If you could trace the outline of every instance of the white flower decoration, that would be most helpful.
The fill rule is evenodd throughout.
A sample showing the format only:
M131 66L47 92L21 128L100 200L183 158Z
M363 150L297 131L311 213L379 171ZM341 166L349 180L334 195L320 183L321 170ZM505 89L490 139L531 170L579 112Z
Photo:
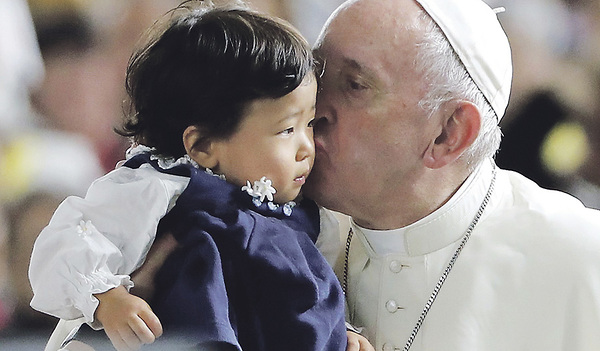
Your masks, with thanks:
M272 185L272 181L263 176L260 180L254 182L253 187L248 180L246 185L242 187L242 191L246 191L249 195L256 199L261 203L264 201L265 197L270 201L273 201L273 196L276 192L276 189Z
M76 229L77 229L77 232L80 237L85 237L91 235L92 233L93 226L90 220L86 221L81 220L79 224Z

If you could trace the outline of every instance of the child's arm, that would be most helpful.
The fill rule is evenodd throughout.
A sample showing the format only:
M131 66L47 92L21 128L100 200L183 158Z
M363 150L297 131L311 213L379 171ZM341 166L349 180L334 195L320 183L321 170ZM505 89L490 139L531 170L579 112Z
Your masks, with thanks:
M133 284L128 275L142 263L148 250L154 239L158 222L173 205L176 198L187 185L188 178L162 174L149 167L143 166L137 169L122 167L95 181L90 188L85 198L69 197L59 206L50 223L41 233L34 246L29 273L34 295L31 306L40 311L65 319L72 319L85 316L86 321L96 328L101 326L93 321L98 301L93 295L105 292L120 285L130 288Z
M137 350L144 344L149 344L154 342L156 338L162 335L162 325L147 303L138 297L130 294L122 285L103 293L95 295L99 301L99 305L96 311L96 319L102 324L107 335L117 350L122 351Z

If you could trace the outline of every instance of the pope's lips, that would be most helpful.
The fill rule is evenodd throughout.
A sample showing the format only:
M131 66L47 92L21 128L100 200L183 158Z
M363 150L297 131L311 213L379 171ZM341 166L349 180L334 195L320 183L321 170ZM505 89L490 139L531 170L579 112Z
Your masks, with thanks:
M314 138L315 151L324 151L324 147L323 143L320 139L316 138Z
M325 147L325 143L322 140L315 138L315 161L320 158L322 159L322 158L327 156L327 152Z

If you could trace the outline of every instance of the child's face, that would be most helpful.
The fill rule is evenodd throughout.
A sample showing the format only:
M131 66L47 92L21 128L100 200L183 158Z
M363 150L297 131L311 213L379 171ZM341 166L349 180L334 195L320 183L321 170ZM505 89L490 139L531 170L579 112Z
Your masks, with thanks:
M317 87L316 79L311 75L304 79L302 84L289 94L277 99L261 99L251 102L239 127L238 131L226 140L213 142L213 146L217 152L218 164L215 171L226 176L227 180L242 187L248 180L252 183L264 176L271 179L276 190L274 200L279 203L283 203L294 200L298 195L313 165L315 152L313 136L313 122L315 115L315 107Z

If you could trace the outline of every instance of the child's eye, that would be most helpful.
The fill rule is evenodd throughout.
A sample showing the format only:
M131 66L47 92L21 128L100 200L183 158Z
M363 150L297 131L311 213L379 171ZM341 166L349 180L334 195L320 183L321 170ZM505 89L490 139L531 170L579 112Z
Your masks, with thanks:
M289 127L291 128L288 128L280 132L279 134L284 135L289 135L293 133L294 132L294 128L293 127Z
M316 118L313 118L313 119L309 121L308 126L310 128L314 127L314 126L316 122Z

